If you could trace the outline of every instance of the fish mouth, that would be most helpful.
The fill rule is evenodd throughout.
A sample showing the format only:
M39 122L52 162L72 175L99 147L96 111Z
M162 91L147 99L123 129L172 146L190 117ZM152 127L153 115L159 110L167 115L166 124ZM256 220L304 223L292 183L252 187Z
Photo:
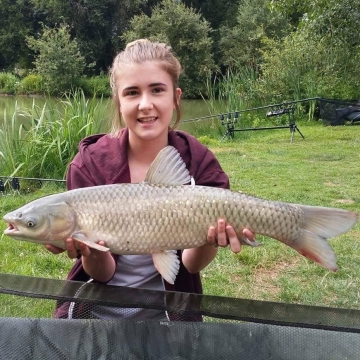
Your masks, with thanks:
M11 223L8 223L8 228L4 230L4 234L7 235L14 235L18 233L19 233L19 231L15 224Z

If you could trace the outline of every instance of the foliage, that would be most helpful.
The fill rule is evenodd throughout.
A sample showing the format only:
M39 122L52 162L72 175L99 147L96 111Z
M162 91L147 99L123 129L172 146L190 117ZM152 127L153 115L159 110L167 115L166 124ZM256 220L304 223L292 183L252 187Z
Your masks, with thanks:
M124 33L123 37L127 42L142 38L165 42L171 45L175 53L178 57L184 69L181 79L180 84L185 97L198 97L200 91L205 89L206 74L214 69L214 65L211 48L212 42L209 35L210 31L210 27L208 22L192 9L187 7L180 3L169 0L163 0L159 5L154 8L151 17L145 15L135 16L131 21L129 30Z
M245 65L249 65L255 68L262 62L261 55L262 42L264 38L276 39L280 39L289 32L290 28L287 18L277 11L272 11L267 4L268 0L245 0L240 3L237 12L236 24L233 27L223 26L220 30L221 37L220 44L222 51L222 63L228 66L233 66L238 64Z
M99 75L101 76L86 77L82 77L76 81L77 87L82 89L85 95L91 97L95 96L99 97L103 96L106 97L110 97L112 94L108 75Z
M24 137L22 124L19 125L18 118L21 114L21 111L18 107L16 102L15 107L10 122L7 118L7 114L5 109L4 113L4 117L2 126L0 129L0 174L7 174L12 175L16 174L19 170L24 165L22 154L24 148L23 135Z
M236 111L257 107L263 105L262 99L258 97L257 88L257 83L259 76L258 72L250 66L243 66L237 65L234 69L230 68L227 71L225 75L219 74L213 79L209 78L207 84L207 89L205 101L211 114L232 113ZM254 111L247 114L242 114L239 120L241 127L251 127L257 115Z
M89 0L85 1L81 0L74 0L70 1L56 0L49 1L45 0L32 0L36 11L44 11L48 15L46 25L53 27L58 23L64 23L68 24L72 37L76 37L79 50L84 57L86 65L85 71L86 75L95 75L107 70L110 66L117 50L122 47L120 35L127 29L130 19L135 15L140 13L141 7L148 1L142 0Z
M92 134L98 133L104 125L102 99L87 99L82 91L77 91L66 96L55 105L47 104L40 108L33 103L32 108L22 110L16 107L10 122L4 119L4 124L0 132L0 173L28 177L64 178L67 166L77 153L80 140Z
M37 50L37 63L43 57L39 53L39 46L28 48L25 38L48 44L49 53L56 55L36 73L44 78L45 91L62 92L83 83L86 94L93 94L93 89L106 95L108 88L99 76L107 72L117 51L123 48L126 42L142 36L171 43L185 68L180 83L186 97L197 97L206 92L206 77L219 77L218 69L223 76L229 70L242 72L250 65L259 76L258 84L247 95L273 102L317 96L359 98L359 71L357 65L359 61L360 34L357 30L360 25L360 3L356 0L228 0L186 0L182 1L160 0L117 1L113 0L74 0L70 1L54 0L1 0L2 10L0 17L0 71L12 73L21 78L32 72L34 56ZM55 40L45 41L42 37L46 31L60 34L58 23L66 27L70 41L66 51L75 44L70 57ZM16 83L7 93L23 92L23 88ZM48 78L57 78L51 83L57 89L49 89Z
M16 92L16 87L19 80L18 79L14 74L7 72L3 73L0 73L0 93L5 94L15 94Z
M272 94L279 99L297 100L302 98L318 96L348 99L360 97L359 85L360 71L359 67L360 45L350 44L350 39L345 40L347 32L344 28L338 32L331 32L324 24L332 23L334 14L329 12L316 15L312 14L312 20L304 20L301 27L282 41L267 41L264 52L263 77L260 89L263 94Z
M26 0L19 0L15 1L11 0L1 0L0 25L0 68L2 71L7 70L9 71L17 66L24 67L32 67L33 54L27 48L25 40L25 36L32 34L38 29L38 22L41 21L42 14L38 12L34 12L30 1Z
M19 87L17 93L20 94L43 94L44 90L43 80L41 76L36 74L29 74L20 81Z
M358 31L356 31L360 25L360 18L359 14L360 10L360 3L356 0L315 0L310 3L309 11L304 18L301 25L309 28L310 31L321 38L325 37L330 40L332 44L340 47L353 48L356 52L356 47L360 46L360 35Z
M71 40L70 35L70 30L68 25L62 24L59 27L52 29L46 26L43 27L42 32L39 38L31 37L27 37L28 46L37 53L35 64L37 72L43 79L46 90L52 94L58 94L70 90L77 79L83 71L85 64L83 56L80 53L76 40Z

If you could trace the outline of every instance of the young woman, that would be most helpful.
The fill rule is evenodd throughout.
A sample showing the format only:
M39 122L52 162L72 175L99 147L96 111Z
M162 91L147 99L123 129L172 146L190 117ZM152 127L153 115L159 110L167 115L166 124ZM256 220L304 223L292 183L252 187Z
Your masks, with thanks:
M179 152L196 184L207 186L229 188L229 181L215 157L208 149L187 133L174 130L180 121L180 109L181 89L177 86L181 70L180 63L166 44L151 42L147 40L137 40L127 45L124 51L120 52L114 60L110 74L110 78L117 115L114 121L112 133L90 136L80 143L79 152L70 165L67 175L67 189L73 189L83 187L119 183L137 183L143 181L149 167L161 149L169 145L174 146ZM91 278L99 282L115 285L159 290L164 288L168 290L198 293L202 292L199 272L213 260L217 253L217 246L225 247L230 244L232 251L239 252L241 247L234 229L220 218L216 227L210 227L207 234L208 243L198 248L186 249L180 252L181 266L174 285L167 284L155 269L150 255L129 255L115 256L111 253L94 250L81 243L77 244L80 254L71 238L67 240L67 253L70 258L78 258L67 279L85 281ZM62 317L67 310L65 304L57 309L56 316ZM46 244L47 249L55 254L64 250ZM253 239L255 234L244 228L243 236ZM171 126L174 109L177 114L175 123Z

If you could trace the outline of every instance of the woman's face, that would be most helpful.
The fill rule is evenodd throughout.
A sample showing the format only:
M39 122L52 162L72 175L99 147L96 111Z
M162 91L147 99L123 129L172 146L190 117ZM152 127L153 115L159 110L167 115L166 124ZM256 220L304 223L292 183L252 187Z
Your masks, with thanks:
M160 62L154 61L147 61L140 64L127 64L121 69L121 73L117 81L118 98L120 106L120 111L125 124L128 127L131 137L136 137L137 140L145 141L168 137L168 129L172 118L175 105L174 89L171 76L163 69ZM178 87L175 93L177 101L180 101L181 91Z

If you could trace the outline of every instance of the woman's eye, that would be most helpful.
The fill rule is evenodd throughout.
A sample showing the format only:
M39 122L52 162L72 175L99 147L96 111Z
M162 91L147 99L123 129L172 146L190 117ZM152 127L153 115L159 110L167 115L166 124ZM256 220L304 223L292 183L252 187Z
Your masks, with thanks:
M160 88L154 88L153 91L155 93L160 93L164 91L164 89Z

